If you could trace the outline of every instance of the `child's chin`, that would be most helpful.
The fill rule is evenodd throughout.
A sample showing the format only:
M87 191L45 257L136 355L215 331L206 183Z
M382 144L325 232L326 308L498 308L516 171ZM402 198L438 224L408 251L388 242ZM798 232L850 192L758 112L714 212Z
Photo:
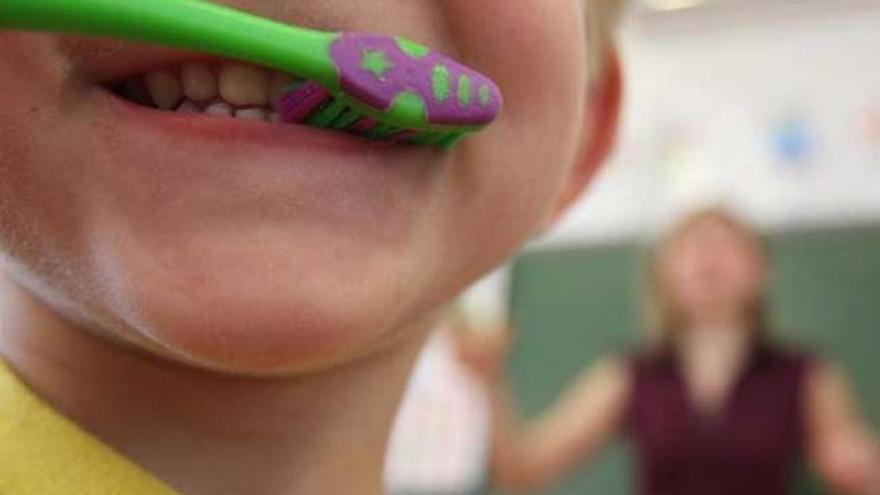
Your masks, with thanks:
M204 249L199 257L179 256L161 268L140 262L122 265L117 273L128 282L119 284L117 293L121 298L115 311L132 331L144 335L177 360L223 372L247 375L271 375L295 373L326 368L367 355L405 330L407 319L423 306L416 296L420 291L405 288L419 278L410 273L401 256L396 263L383 257L361 256L330 260L316 252L308 257L294 251L252 253L248 255L241 259L261 259L263 263L230 263L210 249Z
M330 368L371 353L385 343L395 339L401 329L387 316L363 309L370 306L343 301L331 304L264 293L265 299L257 301L253 298L225 303L205 303L188 300L153 300L148 319L139 330L168 351L172 358L192 366L235 375L268 376L288 375Z

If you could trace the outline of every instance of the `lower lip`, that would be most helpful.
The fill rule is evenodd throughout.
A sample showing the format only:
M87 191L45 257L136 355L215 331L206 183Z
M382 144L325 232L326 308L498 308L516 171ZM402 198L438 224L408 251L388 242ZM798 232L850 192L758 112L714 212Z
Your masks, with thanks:
M258 209L260 221L290 222L292 217L344 221L354 228L398 221L427 197L427 190L450 154L427 148L368 140L344 133L295 125L273 124L222 117L158 111L130 103L100 87L89 101L98 111L99 119L113 124L104 127L111 163L127 165L120 194L127 192L144 201L146 207L171 197L195 206L195 214L219 211L252 221Z

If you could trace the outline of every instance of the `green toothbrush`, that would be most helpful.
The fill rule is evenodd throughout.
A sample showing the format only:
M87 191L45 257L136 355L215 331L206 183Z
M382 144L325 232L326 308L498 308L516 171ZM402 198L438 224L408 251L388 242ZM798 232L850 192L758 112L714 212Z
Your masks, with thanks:
M0 29L62 32L121 38L201 51L265 66L306 80L290 88L278 103L281 121L350 131L376 139L403 140L420 144L448 147L468 133L478 131L494 121L500 113L503 101L498 87L487 77L453 60L406 39L366 33L331 33L288 25L201 0L0 0Z

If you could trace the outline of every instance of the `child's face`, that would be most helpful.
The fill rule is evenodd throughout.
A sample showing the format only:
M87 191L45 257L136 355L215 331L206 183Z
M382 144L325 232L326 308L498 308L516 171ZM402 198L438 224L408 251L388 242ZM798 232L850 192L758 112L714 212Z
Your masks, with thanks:
M445 154L411 147L376 147L339 135L205 116L186 119L118 102L100 84L160 67L177 68L191 58L172 51L73 37L0 32L0 243L14 277L66 316L102 332L169 355L221 369L257 373L298 370L341 362L394 340L472 280L501 261L545 222L574 166L583 137L587 90L586 57L580 0L226 0L221 3L301 25L338 30L378 31L406 36L451 55L496 79L507 101L501 121Z

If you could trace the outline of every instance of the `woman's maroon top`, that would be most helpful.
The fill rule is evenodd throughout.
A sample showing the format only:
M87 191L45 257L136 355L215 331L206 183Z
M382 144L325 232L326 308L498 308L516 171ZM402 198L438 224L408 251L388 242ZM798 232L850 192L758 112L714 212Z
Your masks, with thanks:
M660 353L636 357L632 361L634 384L629 420L640 464L640 492L646 495L784 495L791 490L794 467L799 459L804 436L804 386L810 361L807 357L759 345L752 354L749 363L732 391L725 408L714 417L701 416L691 402L675 358L671 353Z

